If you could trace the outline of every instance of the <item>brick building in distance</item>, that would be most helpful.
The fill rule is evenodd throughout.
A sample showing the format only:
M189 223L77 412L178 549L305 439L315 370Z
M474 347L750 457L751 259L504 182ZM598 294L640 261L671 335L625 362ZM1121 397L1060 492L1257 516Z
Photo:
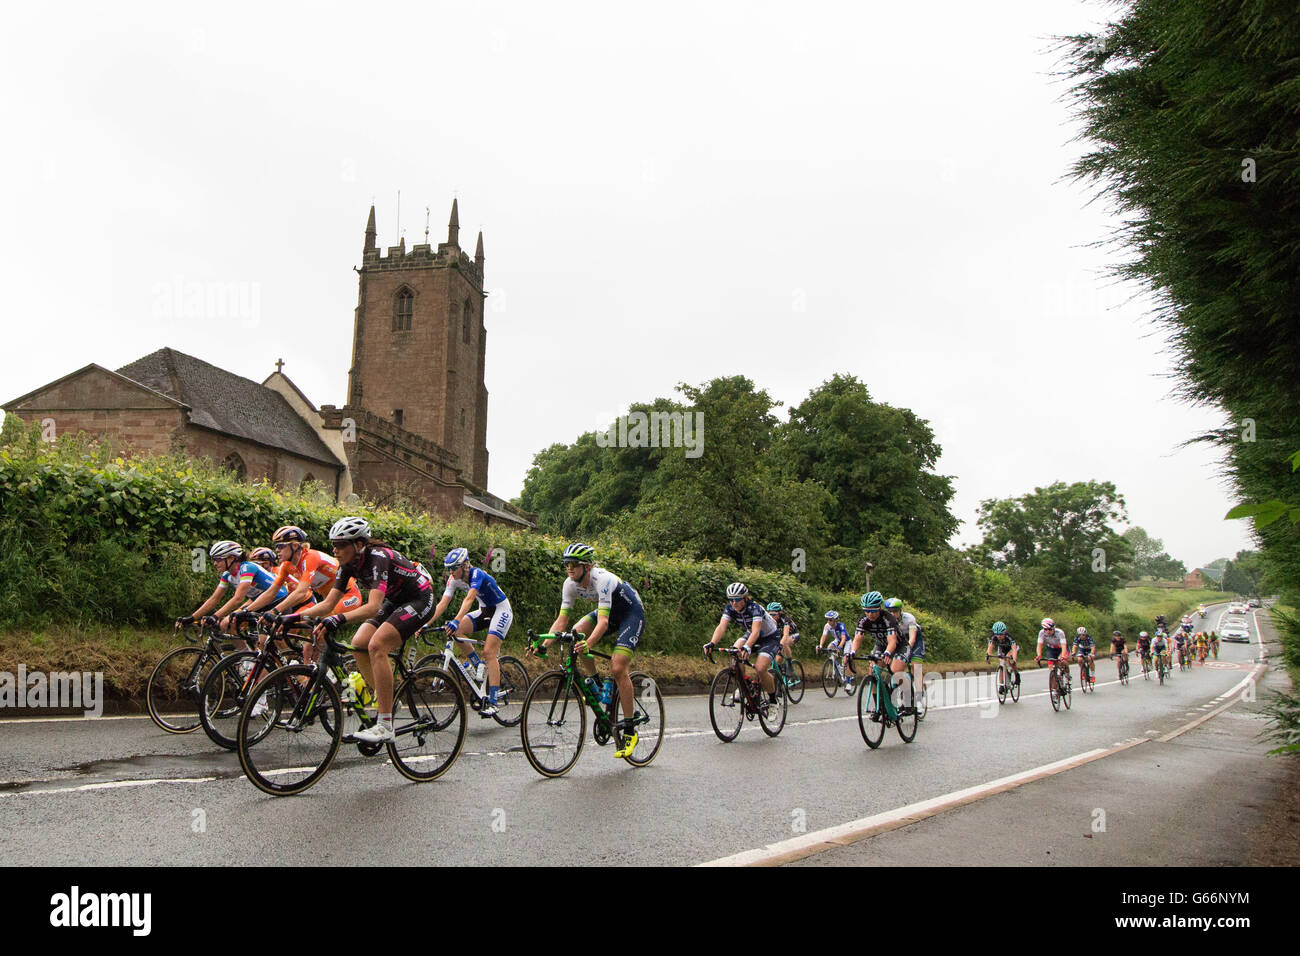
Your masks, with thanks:
M448 519L467 514L486 522L535 528L537 518L486 492L489 454L486 445L487 406L482 233L472 260L459 246L458 207L453 200L447 243L406 247L403 240L382 255L376 243L375 209L371 207L365 232L346 405L316 407L282 371L282 362L261 384L166 347L113 371L93 363L3 405L5 412L28 422L52 420L58 435L81 432L106 439L125 452L181 451L193 457L206 457L251 480L264 479L287 489L316 479L345 503L353 493L378 502L396 493L420 502L430 513Z

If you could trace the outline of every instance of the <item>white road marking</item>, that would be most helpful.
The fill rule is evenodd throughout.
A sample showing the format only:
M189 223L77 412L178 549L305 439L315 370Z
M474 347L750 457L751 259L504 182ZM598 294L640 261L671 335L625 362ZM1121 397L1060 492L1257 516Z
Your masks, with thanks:
M216 779L215 777L202 777L198 778L163 778L143 780L126 780L82 785L63 788L53 788L8 792L0 792L0 797L12 797L45 794L82 792L98 790L148 786L163 784L196 784L209 782Z

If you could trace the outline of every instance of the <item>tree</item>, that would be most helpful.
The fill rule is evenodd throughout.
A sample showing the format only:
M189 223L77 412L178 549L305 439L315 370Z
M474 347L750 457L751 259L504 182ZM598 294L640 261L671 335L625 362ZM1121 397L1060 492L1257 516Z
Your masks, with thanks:
M951 478L932 473L941 451L928 424L907 410L872 401L865 385L852 375L835 374L789 412L789 421L778 430L778 455L799 479L816 481L830 492L833 500L828 513L832 535L837 544L855 549L875 535L900 536L912 550L928 554L941 550L960 524L948 508L954 493Z
M1300 19L1291 0L1207 2L1203 0L1121 0L1118 19L1099 32L1062 39L1077 109L1092 149L1072 169L1077 178L1092 182L1116 207L1122 222L1113 238L1124 254L1114 272L1147 287L1156 297L1159 324L1171 337L1181 394L1191 402L1222 407L1228 419L1223 428L1201 437L1221 445L1241 499L1262 512L1252 515L1265 562L1284 590L1300 592L1300 525L1267 518L1300 515L1291 493L1292 454L1300 443L1300 338L1293 334L1300 322L1300 243L1295 242L1295 225L1300 215Z
M1137 525L1124 532L1123 536L1132 548L1133 556L1132 560L1133 574L1137 577L1150 577L1160 580L1177 580L1183 578L1187 573L1185 565L1165 552L1162 540L1150 537L1144 529Z
M1126 519L1124 499L1111 482L1056 483L1015 499L987 499L980 504L978 523L985 536L976 550L989 566L1021 570L1031 582L1067 598L1106 610L1113 610L1114 592L1129 571L1132 554L1131 544L1111 527L1109 522Z

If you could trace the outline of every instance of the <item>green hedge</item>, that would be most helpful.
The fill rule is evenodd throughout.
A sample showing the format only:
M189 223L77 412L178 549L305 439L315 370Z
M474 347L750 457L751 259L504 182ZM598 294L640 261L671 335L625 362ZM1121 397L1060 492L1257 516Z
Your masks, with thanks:
M0 555L0 626L34 626L55 621L83 626L162 623L197 606L216 584L212 568L193 569L214 539L230 538L250 547L268 543L273 529L284 524L300 525L318 546L345 509L322 495L292 495L263 484L245 484L208 465L169 455L128 460L108 458L101 448L69 442L44 446L29 433L16 439L7 432L10 443L0 449ZM780 601L791 611L811 645L818 639L825 611L834 607L848 623L856 620L858 591L818 590L796 574L740 568L728 561L698 561L632 552L615 538L593 540L601 563L635 585L647 607L646 653L695 653L717 624L727 583L743 579L761 602ZM546 630L555 618L563 576L558 558L567 542L543 535L462 521L446 525L423 515L361 505L351 510L369 517L376 536L437 572L432 562L454 545L467 546L475 560L494 574L511 598L518 619L511 640L522 639L525 629ZM989 624L1000 616L1018 634L1029 634L1045 611L1016 604L993 605L962 619L938 617L914 605L926 585L877 568L872 586L902 597L924 627L931 660L971 660L981 655ZM1047 608L1066 627L1085 622L1096 633L1109 632L1114 618L1081 608ZM975 570L971 577L980 597L1018 594L1006 577Z

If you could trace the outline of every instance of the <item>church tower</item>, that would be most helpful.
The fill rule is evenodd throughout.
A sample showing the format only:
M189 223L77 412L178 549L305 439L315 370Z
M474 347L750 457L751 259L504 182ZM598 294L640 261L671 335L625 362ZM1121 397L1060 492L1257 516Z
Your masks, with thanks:
M366 411L455 454L462 478L483 490L487 485L488 461L486 442L487 392L484 380L486 337L484 323L483 240L480 232L473 259L460 248L458 206L453 200L446 242L434 249L428 244L414 245L408 253L403 239L382 254L378 247L374 206L369 211L359 277L359 293L355 316L353 356L349 374L348 405Z

